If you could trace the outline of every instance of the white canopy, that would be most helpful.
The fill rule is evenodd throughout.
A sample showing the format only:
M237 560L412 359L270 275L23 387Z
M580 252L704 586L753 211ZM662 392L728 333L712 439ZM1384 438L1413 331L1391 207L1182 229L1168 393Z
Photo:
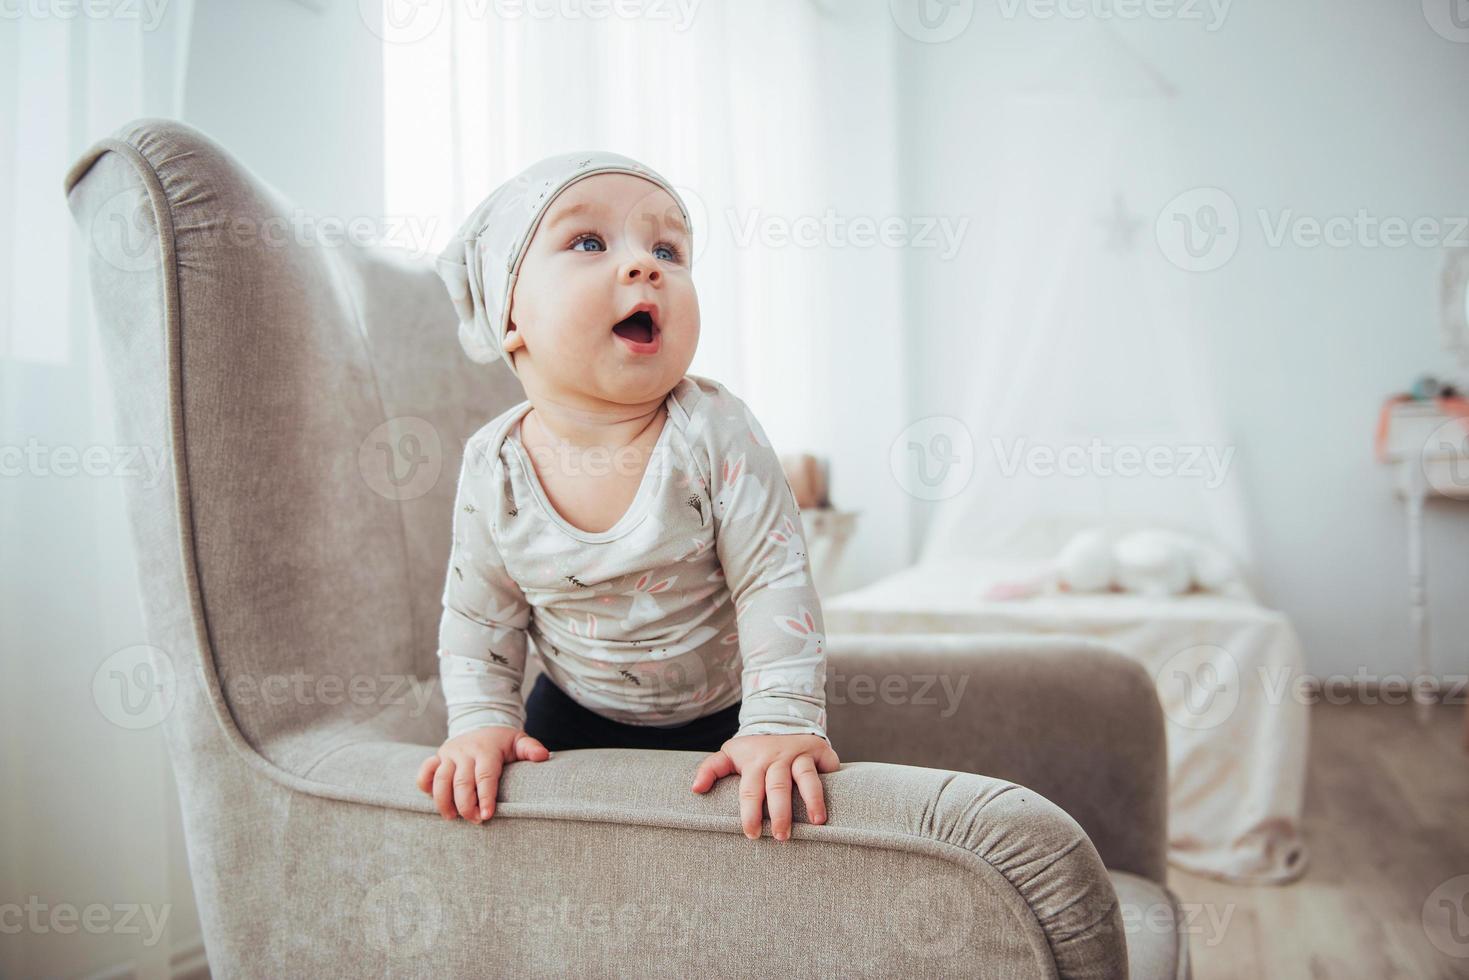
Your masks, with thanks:
M1234 447L1222 430L1206 367L1203 332L1191 292L1201 275L1174 266L1160 250L1153 226L1169 200L1198 183L1176 165L1173 87L1100 23L1040 81L1010 98L1006 109L999 203L980 276L985 284L973 323L977 356L971 366L972 394L962 420L973 437L976 465L967 487L938 506L924 539L921 561L958 557L1050 557L1074 530L1093 524L1172 527L1206 536L1247 562L1247 543Z

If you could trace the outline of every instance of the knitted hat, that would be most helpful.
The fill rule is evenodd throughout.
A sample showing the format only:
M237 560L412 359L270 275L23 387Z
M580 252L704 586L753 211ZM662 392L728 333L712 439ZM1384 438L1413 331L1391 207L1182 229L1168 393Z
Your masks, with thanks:
M459 317L458 337L468 357L479 363L491 363L499 356L515 371L511 355L504 350L513 290L527 246L551 202L566 188L580 179L603 173L621 173L643 178L665 190L677 203L690 236L693 230L685 202L666 179L641 163L611 152L594 151L549 157L535 163L497 188L470 213L446 248L438 256L436 267L450 294Z

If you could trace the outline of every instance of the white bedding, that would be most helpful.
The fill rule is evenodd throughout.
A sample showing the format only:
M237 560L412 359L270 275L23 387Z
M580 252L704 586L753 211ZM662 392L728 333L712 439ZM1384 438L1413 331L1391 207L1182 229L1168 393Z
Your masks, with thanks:
M1170 861L1180 868L1234 881L1261 883L1290 881L1304 870L1307 854L1300 832L1308 733L1308 708L1295 693L1304 670L1299 642L1287 618L1244 596L1189 595L1157 598L1128 594L1072 595L1049 588L1029 598L986 599L993 585L1040 578L1045 564L954 559L917 566L822 602L828 634L929 632L1071 634L1104 641L1141 662L1157 680L1168 737Z

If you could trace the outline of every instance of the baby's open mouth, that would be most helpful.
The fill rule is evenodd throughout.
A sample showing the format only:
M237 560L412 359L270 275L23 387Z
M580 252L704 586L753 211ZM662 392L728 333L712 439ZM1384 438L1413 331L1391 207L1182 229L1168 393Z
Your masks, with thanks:
M616 334L636 343L643 344L650 343L653 339L656 329L652 315L647 310L641 310L636 312L614 325L613 330Z

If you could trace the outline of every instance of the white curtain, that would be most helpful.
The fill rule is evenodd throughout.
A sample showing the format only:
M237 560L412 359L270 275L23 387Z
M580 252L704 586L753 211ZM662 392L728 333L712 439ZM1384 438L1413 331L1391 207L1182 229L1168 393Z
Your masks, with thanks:
M127 480L153 478L146 467L133 471L113 434L112 406L87 284L87 235L76 231L62 191L63 174L88 145L134 117L176 115L192 3L77 5L69 18L58 5L15 5L0 26L0 463L0 781L0 901L84 908L91 904L149 906L165 919L162 934L24 932L0 942L0 975L77 975L130 968L140 976L168 976L171 960L186 966L197 959L198 922L193 909L173 787L160 730L125 728L108 719L112 707L93 696L93 678L111 655L145 641L134 560L122 501Z
M669 178L689 201L695 228L694 276L701 297L702 339L691 372L717 377L748 401L779 447L830 452L840 447L844 390L856 382L894 390L901 368L877 348L868 363L836 353L891 325L899 291L899 249L858 249L825 233L812 244L787 243L789 231L813 232L830 208L841 218L884 217L895 210L892 51L895 35L885 1L821 5L811 0L705 0L689 4L646 4L642 17L495 17L493 5L451 0L441 24L424 38L418 30L385 44L387 210L392 216L428 216L434 249L442 245L468 211L505 178L545 155L595 146L642 159Z
M1249 555L1235 448L1223 430L1208 379L1204 326L1190 298L1188 271L1171 264L1155 240L1154 219L1182 189L1175 146L1180 123L1170 87L1105 27L1097 27L1034 85L1025 86L1008 101L998 137L1005 149L996 185L1003 190L977 271L983 282L971 349L961 353L973 367L963 428L973 435L974 472L962 491L941 503L924 538L921 561L963 556L1050 558L1075 530L1094 525L1171 527L1211 538L1245 561Z

